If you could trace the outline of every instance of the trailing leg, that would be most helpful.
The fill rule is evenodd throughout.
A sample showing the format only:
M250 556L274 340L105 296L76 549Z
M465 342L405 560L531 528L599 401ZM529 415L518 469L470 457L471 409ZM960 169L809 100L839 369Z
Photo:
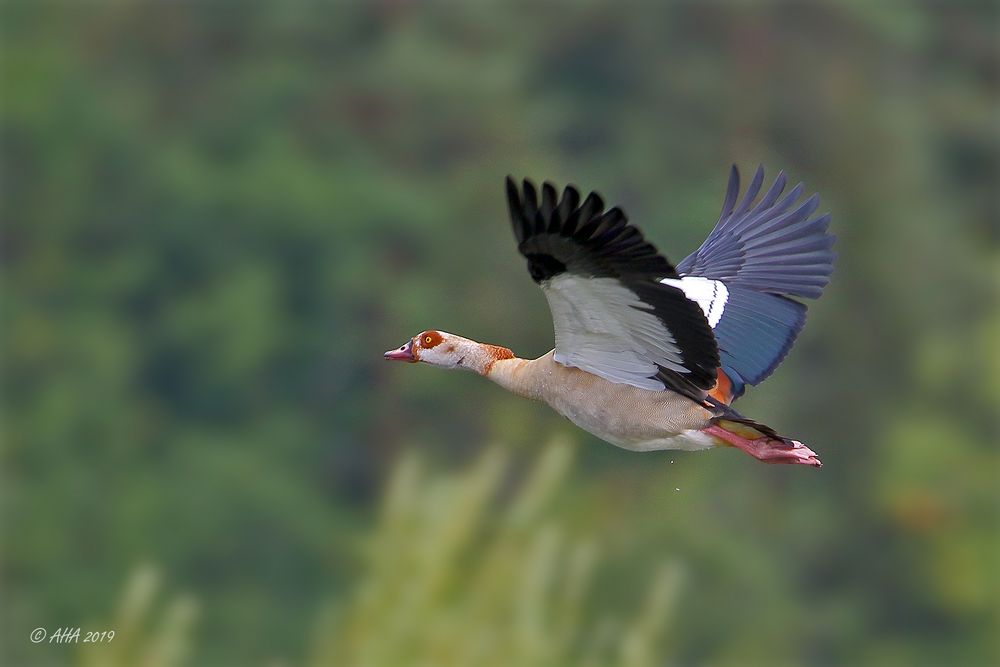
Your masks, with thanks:
M735 447L765 463L798 464L821 467L822 465L815 452L798 441L788 439L778 435L770 428L742 418L739 422L729 418L718 418L701 431L712 436L727 445Z

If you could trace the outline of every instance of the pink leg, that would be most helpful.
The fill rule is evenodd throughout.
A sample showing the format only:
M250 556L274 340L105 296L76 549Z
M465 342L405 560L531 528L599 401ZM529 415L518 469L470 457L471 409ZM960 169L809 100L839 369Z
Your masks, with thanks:
M815 452L798 441L792 441L788 442L764 436L754 439L748 439L725 429L714 423L702 431L738 448L762 462L776 464L800 464L821 467L822 465Z

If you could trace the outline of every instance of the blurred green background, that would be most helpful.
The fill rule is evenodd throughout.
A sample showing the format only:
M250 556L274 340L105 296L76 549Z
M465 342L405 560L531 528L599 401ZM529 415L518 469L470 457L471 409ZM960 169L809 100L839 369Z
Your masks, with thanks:
M996 3L524 3L250 3L6 2L0 4L3 265L2 654L3 664L408 665L996 665L998 652L998 408L1000 401L998 278L998 13ZM837 272L789 358L772 379L740 401L740 410L808 443L824 459L823 471L762 465L735 451L634 454L601 443L550 412L470 375L384 363L381 354L424 328L441 328L537 357L552 346L550 314L514 246L501 187L506 173L598 190L624 210L674 262L699 245L718 216L730 163L748 176L759 162L821 193L839 239ZM120 637L104 647L30 644L31 628L116 629Z

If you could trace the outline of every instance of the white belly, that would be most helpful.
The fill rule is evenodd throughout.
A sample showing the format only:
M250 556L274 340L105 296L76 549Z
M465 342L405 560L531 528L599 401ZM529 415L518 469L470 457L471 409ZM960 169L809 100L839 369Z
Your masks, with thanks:
M681 450L688 451L697 451L712 448L718 444L712 437L698 430L688 429L677 434L648 438L634 437L628 433L606 431L602 426L577 422L573 418L566 415L573 423L605 441L622 448L633 451Z
M614 445L633 451L678 450L696 451L710 448L718 444L715 439L699 430L708 424L708 412L688 399L672 392L655 392L629 387L620 389L618 384L614 398L586 393L581 395L552 397L547 400L551 407L582 429Z
M718 443L710 436L698 430L687 430L675 436L634 443L611 443L620 447L634 451L680 450L689 451L697 451L715 447Z
M579 427L616 446L635 451L672 450L703 450L719 444L714 438L701 432L711 421L712 415L706 408L686 397L670 391L656 391L611 382L582 370L564 366L554 361L552 352L533 361L515 360L497 362L491 375L494 380L521 395L545 402Z

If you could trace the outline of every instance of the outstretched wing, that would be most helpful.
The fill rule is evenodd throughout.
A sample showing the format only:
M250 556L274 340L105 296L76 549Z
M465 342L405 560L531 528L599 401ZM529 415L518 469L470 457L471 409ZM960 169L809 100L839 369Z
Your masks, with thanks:
M672 389L698 400L715 384L719 358L714 336L702 310L677 287L659 282L662 278L680 278L672 265L648 243L617 206L606 211L601 196L591 192L583 202L577 189L569 185L559 198L552 183L543 184L540 194L527 179L520 190L509 176L506 185L510 214L520 253L526 258L530 275L542 288L550 306L555 332L555 360L563 365L580 368L611 382L652 390Z
M812 217L819 205L819 195L815 193L800 203L804 188L801 182L781 198L787 181L784 172L780 172L767 192L757 201L764 178L763 167L758 167L740 203L736 205L740 182L739 171L733 165L720 220L701 247L678 264L678 273L719 280L758 292L812 298L818 298L829 281L834 255L831 250L835 238L827 232L830 220L830 214Z
M791 297L818 298L832 273L834 236L828 233L830 214L813 217L820 202L816 193L802 201L803 185L798 184L782 197L786 182L784 172L779 173L771 187L759 198L764 178L763 168L758 167L743 197L737 205L740 182L738 170L733 166L721 215L714 229L700 248L678 264L681 280L667 279L702 306L717 338L723 371L734 386L730 401L742 394L745 384L757 384L767 377L785 357L805 322L806 306Z

